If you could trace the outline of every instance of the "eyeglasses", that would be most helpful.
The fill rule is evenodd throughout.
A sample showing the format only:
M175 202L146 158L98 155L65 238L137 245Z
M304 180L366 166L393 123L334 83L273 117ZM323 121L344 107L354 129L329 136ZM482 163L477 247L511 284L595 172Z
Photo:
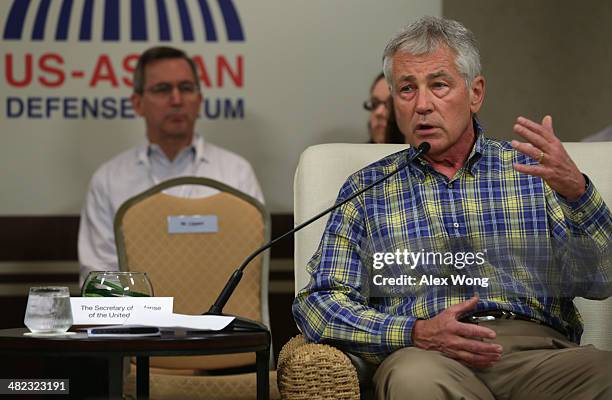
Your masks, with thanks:
M162 82L145 89L147 91L151 93L152 95L160 97L169 97L173 93L175 86L169 83ZM186 96L193 95L199 92L199 87L195 83L191 82L180 82L176 87L181 95Z
M377 109L380 105L382 105L386 108L388 108L387 101L374 98L371 98L371 99L364 101L363 106L365 110L369 111L373 111Z

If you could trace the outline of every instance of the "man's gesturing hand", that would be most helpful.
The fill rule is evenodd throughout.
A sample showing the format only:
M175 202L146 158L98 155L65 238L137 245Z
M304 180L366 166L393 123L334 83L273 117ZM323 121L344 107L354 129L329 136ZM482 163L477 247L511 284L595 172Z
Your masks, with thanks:
M414 325L412 335L413 345L422 349L438 351L469 366L479 368L486 368L491 366L500 359L503 350L501 345L485 342L481 339L493 339L497 336L494 331L488 328L474 324L458 322L457 318L475 308L479 298L474 297L464 302L451 306L430 320L418 320Z
M513 164L514 169L520 172L541 177L546 181L551 188L568 200L577 200L585 191L585 179L564 148L561 142L554 134L551 116L545 116L540 124L523 117L518 117L513 131L530 143L522 143L513 139L512 147L538 161L538 165L531 165Z

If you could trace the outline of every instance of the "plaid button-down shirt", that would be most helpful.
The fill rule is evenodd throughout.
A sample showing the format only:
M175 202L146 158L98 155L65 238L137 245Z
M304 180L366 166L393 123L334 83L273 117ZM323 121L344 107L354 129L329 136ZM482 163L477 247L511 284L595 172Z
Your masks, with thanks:
M310 283L296 296L293 306L295 320L305 336L314 342L329 342L374 362L379 362L396 349L411 345L412 328L417 319L430 319L448 307L468 299L473 293L462 293L441 287L433 287L413 295L373 297L367 295L367 269L371 269L371 259L366 256L368 242L378 242L370 246L375 248L384 242L405 244L421 239L449 240L455 238L498 238L521 245L535 240L562 243L572 238L589 238L599 251L608 251L612 245L612 218L609 210L592 184L588 182L586 193L576 201L568 202L552 190L541 178L519 173L512 168L512 163L533 164L533 160L513 149L508 142L488 139L480 132L466 164L451 180L437 172L424 160L417 159L390 179L366 192L333 212L328 222L318 249L306 267L311 275ZM581 295L575 287L574 292L556 296L544 296L528 289L520 296L482 294L476 311L499 309L513 311L539 320L566 334L569 339L579 342L582 331L581 320L572 302L573 296ZM411 148L382 159L352 175L339 191L338 202L378 179L402 166L415 151ZM610 295L610 258L600 257L594 268L596 277L604 287L605 297ZM509 279L511 286L520 287L520 276L502 277L498 270L498 280Z

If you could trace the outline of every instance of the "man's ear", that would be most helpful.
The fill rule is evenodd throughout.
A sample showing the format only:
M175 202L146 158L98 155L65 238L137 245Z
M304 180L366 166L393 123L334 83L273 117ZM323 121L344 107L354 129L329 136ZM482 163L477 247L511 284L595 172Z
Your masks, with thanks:
M130 98L131 100L132 106L134 110L139 116L143 116L142 107L142 96L136 93L133 93Z
M477 113L480 109L483 103L485 95L485 78L480 75L473 79L470 91L470 110L472 114Z

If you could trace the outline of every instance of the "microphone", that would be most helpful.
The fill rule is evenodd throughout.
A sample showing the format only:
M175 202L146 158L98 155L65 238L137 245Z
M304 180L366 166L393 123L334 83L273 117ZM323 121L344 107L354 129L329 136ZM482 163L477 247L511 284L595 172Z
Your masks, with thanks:
M372 183L366 187L356 192L344 200L330 207L306 221L280 236L272 240L258 249L246 258L240 266L233 273L218 297L209 310L203 315L221 315L222 311L241 279L245 268L255 257L272 246L277 242L286 237L293 234L357 197L368 190L395 175L407 166L411 162L418 157L427 153L431 147L428 142L422 142L417 148L415 154L411 157L407 157L406 163L402 165L395 170ZM262 328L267 329L259 322L247 320L241 317L242 324L235 325L236 327L261 329Z

